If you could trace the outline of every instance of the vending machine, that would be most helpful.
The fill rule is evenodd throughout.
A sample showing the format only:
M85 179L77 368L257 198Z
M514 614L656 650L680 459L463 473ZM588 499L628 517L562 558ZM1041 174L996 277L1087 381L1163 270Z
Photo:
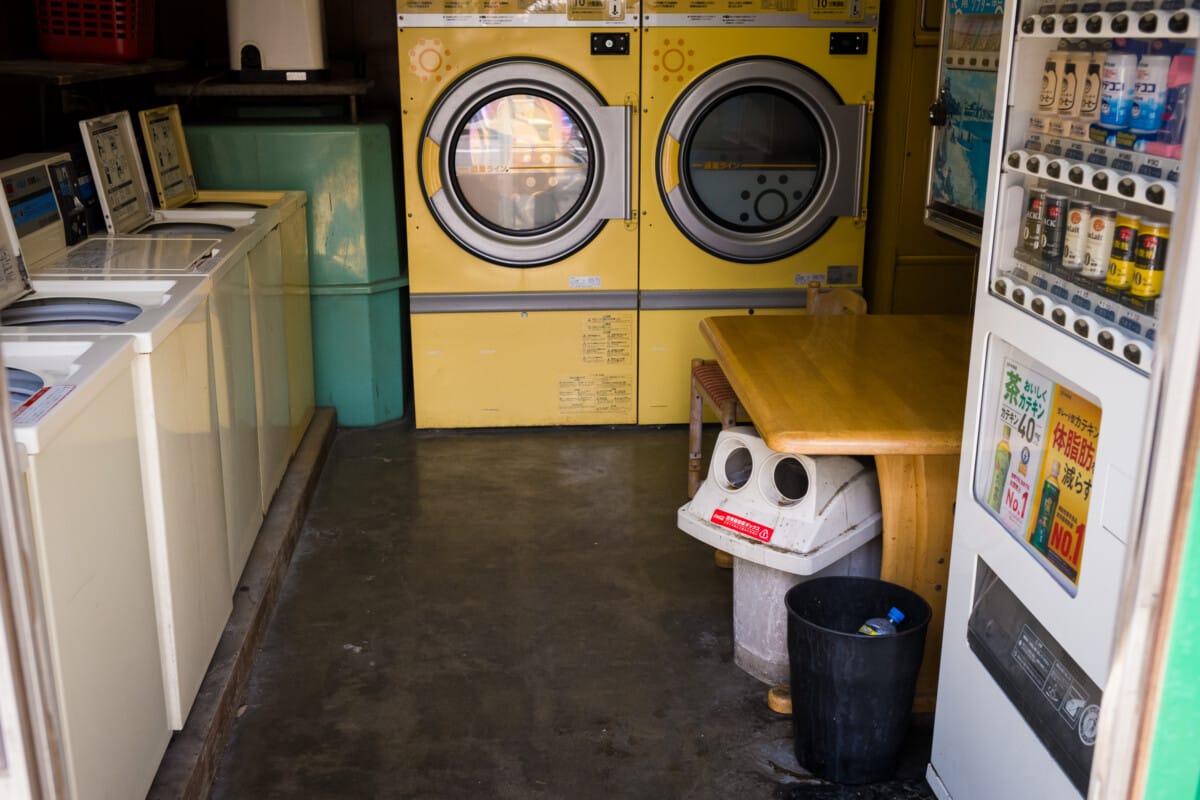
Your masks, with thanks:
M1005 9L973 335L933 745L927 779L938 797L964 800L1085 797L1114 645L1123 576L1137 545L1140 505L1148 484L1143 469L1157 434L1156 412L1162 367L1182 312L1198 307L1200 296L1183 297L1188 248L1169 246L1192 232L1182 221L1196 203L1197 126L1187 126L1200 14L1185 0L1095 2L1012 0Z
M925 213L925 223L940 232L974 246L979 246L987 191L993 123L1005 0L945 0L938 73L938 93L928 115L933 129Z

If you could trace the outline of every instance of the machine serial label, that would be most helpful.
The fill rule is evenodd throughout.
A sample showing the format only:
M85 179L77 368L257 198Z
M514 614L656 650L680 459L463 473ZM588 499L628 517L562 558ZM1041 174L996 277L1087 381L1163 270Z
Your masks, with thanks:
M726 528L740 534L764 543L769 543L773 535L773 529L755 522L727 512L718 508L712 514L710 520L713 524Z

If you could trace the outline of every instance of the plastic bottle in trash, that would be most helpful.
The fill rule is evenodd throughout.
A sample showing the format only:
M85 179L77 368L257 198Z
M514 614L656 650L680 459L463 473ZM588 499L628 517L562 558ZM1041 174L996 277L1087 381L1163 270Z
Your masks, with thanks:
M891 635L897 633L897 625L903 621L906 616L898 609L893 607L889 611L887 617L869 619L857 630L861 634L873 636Z

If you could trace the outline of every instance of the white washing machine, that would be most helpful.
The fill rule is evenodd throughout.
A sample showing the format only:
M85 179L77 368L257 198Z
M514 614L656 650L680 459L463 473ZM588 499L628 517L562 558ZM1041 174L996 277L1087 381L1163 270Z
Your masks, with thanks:
M198 276L157 279L82 278L29 281L10 276L0 306L0 336L132 335L136 355L132 367L142 480L169 724L180 730L195 697L232 608L228 577L228 552L218 429L209 358L208 281ZM11 253L21 248L5 203L0 203L0 239Z
M228 589L233 592L264 517L263 470L260 464L256 361L253 348L250 254L265 248L270 231L258 224L246 224L222 240L191 237L99 236L67 249L64 230L44 187L37 191L37 169L47 168L56 186L60 179L55 170L67 156L61 156L24 172L4 174L5 188L17 219L17 231L26 253L35 247L38 258L30 260L30 272L38 279L70 278L173 279L191 277L199 279L208 293L211 385L215 397L226 524ZM70 202L70 191L60 195L60 207ZM283 462L278 474L286 467L287 451L276 459ZM281 439L286 432L271 439L272 443Z
M254 333L250 279L251 251L263 245L246 236L226 241L222 252L193 267L158 265L138 268L135 262L121 257L109 261L72 258L70 254L35 264L31 273L36 280L103 275L110 277L165 279L198 276L207 290L212 383L218 424L228 540L228 590L233 591L258 533L269 499L264 503L264 462L260 455L260 440L283 441L283 456L286 460L287 424L279 426L283 433L274 437L260 437L259 376L253 343ZM122 240L121 245L138 240Z
M109 233L127 235L171 233L221 236L226 247L249 228L267 229L248 251L259 442L261 511L265 514L282 479L292 452L291 415L291 394L289 387L283 260L279 206L249 211L211 210L182 208L154 211L129 112L120 112L79 122Z
M69 795L75 797L144 797L150 787L171 734L165 704L140 469L132 368L134 357L133 340L124 336L82 337L0 337L0 354L7 365L14 430L34 535L37 568L44 598Z
M278 222L282 260L282 280L291 432L289 454L295 452L315 412L307 230L307 198L303 191L263 190L219 190L199 188L193 167L178 106L172 104L139 112L143 141L160 209L193 209L258 208L257 221L272 225ZM273 276L254 274L251 283L256 287Z

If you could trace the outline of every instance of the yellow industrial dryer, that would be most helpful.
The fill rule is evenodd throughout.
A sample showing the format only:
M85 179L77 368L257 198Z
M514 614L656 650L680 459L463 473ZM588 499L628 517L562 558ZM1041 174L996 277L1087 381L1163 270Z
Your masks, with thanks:
M416 426L428 428L634 423L636 419L637 279L636 161L639 42L636 7L627 10L622 0L564 5L444 0L399 0L398 28Z
M690 359L712 354L697 331L704 316L755 313L802 313L808 283L860 287L866 227L866 181L874 92L879 0L804 0L789 4L764 0L648 0L643 18L640 272L639 423L678 423L688 420Z

